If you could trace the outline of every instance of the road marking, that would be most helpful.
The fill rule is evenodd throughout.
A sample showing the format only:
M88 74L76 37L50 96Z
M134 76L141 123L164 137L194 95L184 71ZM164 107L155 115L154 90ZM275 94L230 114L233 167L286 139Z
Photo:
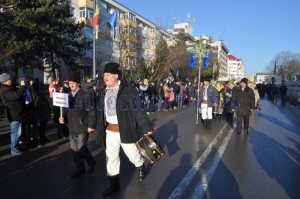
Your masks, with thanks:
M194 199L198 199L202 198L206 191L209 183L212 178L217 167L223 155L231 137L232 137L233 133L233 129L231 129L228 134L223 141L216 154L212 164L209 169L206 173L201 173L201 180L196 187L191 198Z
M193 178L199 170L203 163L204 163L214 147L217 143L219 138L222 136L224 131L227 126L227 123L226 123L219 132L214 139L209 145L193 166L181 181L170 195L168 198L169 199L173 199L180 198L182 194L186 189L192 180Z

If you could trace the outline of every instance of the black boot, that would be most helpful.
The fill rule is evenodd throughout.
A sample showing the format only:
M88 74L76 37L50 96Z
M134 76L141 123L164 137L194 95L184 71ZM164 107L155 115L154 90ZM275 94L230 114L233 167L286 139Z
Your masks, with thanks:
M211 119L208 119L207 122L207 128L210 129L211 129Z
M138 168L139 172L139 181L142 181L144 179L145 173L145 168L144 164Z
M207 128L207 124L208 120L206 119L203 120L204 128Z
M74 160L76 170L71 174L71 177L72 179L80 176L85 174L85 171L84 162L79 152L73 151L72 150L73 162Z
M119 190L120 188L119 175L114 175L116 176L108 176L110 181L110 185L103 193L103 195L104 197L109 195Z
M88 170L86 171L90 174L93 173L93 172L95 168L96 162L86 145L82 147L79 151L80 154L82 158L86 161L88 165Z

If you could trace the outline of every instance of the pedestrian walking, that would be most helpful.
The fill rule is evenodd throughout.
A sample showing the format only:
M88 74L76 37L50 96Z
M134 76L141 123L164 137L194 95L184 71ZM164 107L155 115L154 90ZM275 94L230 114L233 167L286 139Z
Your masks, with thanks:
M16 89L12 87L12 78L10 74L6 73L2 73L0 76L0 80L1 86L0 93L2 101L5 107L8 120L10 124L10 134L11 144L10 151L12 155L18 155L22 153L22 152L19 145L19 141L21 134L21 124L26 114L25 108L24 105L25 105L22 97L26 89L25 86L25 82L24 80L20 81L20 85L21 85L19 89Z
M200 95L200 99L199 97L198 103L200 103L201 113L202 119L204 126L204 128L211 129L211 121L213 117L213 107L217 106L219 101L219 96L218 92L214 86L210 85L210 79L206 77L205 77L203 81L203 86L199 88Z
M69 97L69 108L64 109L64 116L59 118L59 122L62 124L67 124L69 130L70 136L70 145L72 153L73 160L75 164L75 171L71 174L71 178L75 178L82 175L86 173L84 161L88 164L88 168L87 172L91 174L95 168L96 162L89 150L87 146L88 142L89 134L94 132L96 125L96 110L94 101L91 95L80 88L80 73L75 72L68 78L70 90Z
M236 135L240 135L242 130L242 120L244 123L244 133L247 134L249 133L249 119L250 113L255 111L255 97L254 93L252 89L248 87L247 82L248 84L248 79L246 78L242 78L240 83L240 87L239 87L233 91L232 99L231 101L232 103L231 108L232 106L232 111L235 111L237 118L237 128Z
M140 139L138 128L142 134L151 134L150 120L144 108L140 103L140 98L137 89L125 81L119 81L119 63L112 62L105 65L104 72L104 79L106 86L105 91L102 91L98 97L101 105L98 108L98 120L103 128L96 133L100 134L96 137L106 137L106 161L107 175L110 181L109 187L103 192L103 196L107 196L119 190L120 188L120 181L119 177L120 169L120 160L119 153L121 146L126 155L139 171L139 180L143 180L145 172L144 160L135 144Z
M286 93L288 89L286 85L285 85L283 81L282 84L279 88L280 93L281 97L281 105L284 106L286 101Z

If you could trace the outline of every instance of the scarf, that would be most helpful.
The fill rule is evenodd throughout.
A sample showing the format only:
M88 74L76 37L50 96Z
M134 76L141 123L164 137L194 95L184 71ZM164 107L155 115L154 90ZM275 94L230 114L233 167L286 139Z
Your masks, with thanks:
M25 95L25 104L28 104L32 102L32 99L30 91L30 86L31 85L27 84L26 84L25 88L26 86Z

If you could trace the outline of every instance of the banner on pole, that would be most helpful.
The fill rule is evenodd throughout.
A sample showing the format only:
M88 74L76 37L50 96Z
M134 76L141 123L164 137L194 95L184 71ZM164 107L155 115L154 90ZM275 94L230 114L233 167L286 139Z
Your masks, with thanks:
M190 63L189 67L192 68L196 68L196 62L197 64L196 59L196 52L191 52L190 57Z
M208 68L209 64L210 57L210 53L208 50L205 54L203 66L205 67L203 68Z

